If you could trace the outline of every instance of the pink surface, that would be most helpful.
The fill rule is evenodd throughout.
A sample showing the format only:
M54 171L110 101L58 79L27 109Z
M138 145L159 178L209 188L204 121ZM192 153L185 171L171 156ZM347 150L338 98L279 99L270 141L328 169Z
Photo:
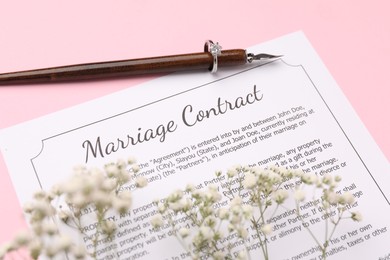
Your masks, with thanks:
M77 63L131 58L201 51L204 40L209 38L219 42L225 48L244 48L300 29L305 33L388 159L390 159L390 118L388 60L390 56L390 29L389 2L385 0L360 1L352 0L305 0L285 1L281 0L225 1L184 1L176 0L154 1L98 1L94 0L53 2L49 0L35 1L10 1L0 3L0 72L4 72ZM152 78L152 77L88 83L35 86L0 87L0 129L129 87ZM25 228L20 208L3 160L0 155L0 190L2 195L0 221L0 243L10 239L18 230Z

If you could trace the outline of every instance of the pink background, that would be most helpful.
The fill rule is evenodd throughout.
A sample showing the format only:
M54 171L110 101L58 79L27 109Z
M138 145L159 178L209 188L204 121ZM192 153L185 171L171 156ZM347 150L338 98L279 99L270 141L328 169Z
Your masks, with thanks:
M123 0L111 1L90 0L78 1L54 1L50 0L22 1L16 0L0 2L0 72L4 72L95 61L111 60L202 51L204 40L211 39L220 43L225 48L243 48L299 30L305 33L386 156L390 160L390 120L389 83L390 35L389 0L325 0L297 0L209 1L199 0L195 1L167 0L163 1L139 0L127 1ZM100 82L38 86L28 86L0 87L0 129L28 120L147 81L154 77L144 77ZM26 227L3 159L0 155L0 244L9 239L19 230Z

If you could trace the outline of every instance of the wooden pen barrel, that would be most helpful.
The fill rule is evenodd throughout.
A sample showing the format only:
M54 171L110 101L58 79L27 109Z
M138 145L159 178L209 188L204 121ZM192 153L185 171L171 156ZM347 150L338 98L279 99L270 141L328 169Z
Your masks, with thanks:
M81 80L86 80L129 76L158 73L165 73L179 71L194 70L198 69L210 70L213 65L213 56L208 52L177 55L156 57L127 60L93 63L65 66L50 68L9 73L0 74L0 85L23 84ZM246 50L240 49L222 51L218 58L218 68L227 66L240 65L245 64L247 60Z

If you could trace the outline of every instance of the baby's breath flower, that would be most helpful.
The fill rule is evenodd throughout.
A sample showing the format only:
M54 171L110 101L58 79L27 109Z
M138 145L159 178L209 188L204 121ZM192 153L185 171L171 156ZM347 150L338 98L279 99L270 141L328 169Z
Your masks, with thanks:
M202 225L199 229L199 233L203 239L208 241L212 239L213 235L213 231L212 230L209 226L206 226Z
M86 198L84 200L83 208L87 203L87 199L89 200L90 199L93 201L97 208L99 208L103 209L111 206L112 204L112 202L110 198L106 192L100 190L96 190L91 196L90 198Z
M107 191L108 192L112 191L116 188L118 183L117 184L117 179L113 178L107 178L109 179L105 179L101 184L101 188L103 191Z
M13 241L15 246L18 247L27 245L31 240L32 238L30 233L26 232L22 232L18 234L17 235L14 239L14 241Z
M109 236L111 237L117 228L115 223L116 222L107 220L103 222L102 221L101 227L103 232Z
M130 157L127 159L127 163L131 165L136 163L137 161L134 157Z
M361 213L357 211L356 212L352 212L351 215L352 220L356 221L357 222L363 221L362 220L363 218Z
M34 239L29 243L28 247L29 253L30 251L30 256L34 259L38 259L38 258L42 252L43 248L42 242L38 239Z
M245 218L248 219L252 216L253 212L253 207L250 205L246 204L242 206L242 211Z
M243 187L247 189L251 189L255 187L257 182L257 177L253 174L251 173L247 173L246 175L245 173L245 177L243 181Z
M67 251L71 248L72 242L71 238L69 236L65 235L58 235L60 236L56 237L56 242L55 240L56 246L57 246L59 251Z
M327 174L325 174L322 179L322 182L325 184L330 186L333 182L333 179L331 175Z
M31 213L31 217L30 221L34 222L38 222L45 218L45 217L49 217L53 215L55 213L55 209L51 206L51 204L45 201L36 201L33 205L33 209Z
M176 212L181 210L185 207L186 203L185 205L185 200L183 199L179 200L181 201L177 201L170 203L168 203L168 205L169 209L170 209Z
M46 191L41 190L39 191L38 191L33 194L33 198L36 200L45 200L47 198L47 194Z
M195 186L192 184L187 184L186 187L186 189L184 189L188 192L191 192L195 190Z
M209 185L208 189L209 190L204 193L206 199L212 202L216 202L220 200L222 197L220 193L218 192L217 187L213 185Z
M243 227L239 227L237 230L238 236L241 238L246 239L248 235L248 231Z
M46 245L45 246L43 249L46 256L50 259L54 258L55 255L59 253L59 249L55 243L50 243Z
M151 224L154 228L158 228L162 226L163 224L163 218L161 214L158 214L156 215L152 218L150 222L151 222Z
M127 183L131 178L130 179L130 175L126 169L123 169L119 170L117 175L115 177L118 181L118 183L123 184Z
M326 194L325 198L326 200L329 204L334 205L338 203L339 201L340 196L336 193L331 191L328 191Z
M59 219L65 223L67 223L67 222L72 216L72 212L69 210L59 210L57 214L59 218Z
M134 165L133 164L131 168L133 173L137 173L141 170L140 169L139 165L135 164Z
M229 213L228 209L224 208L219 208L218 211L218 217L222 220L228 219L229 217Z
M81 245L77 245L73 247L72 248L72 253L75 258L75 259L80 260L85 258L87 254L85 247L86 246Z
M57 184L52 187L50 192L55 195L58 196L62 195L63 192L62 189L61 185Z
M121 214L127 213L130 207L130 202L128 200L120 198L114 196L112 199L112 205L115 210Z
M34 207L34 204L31 202L26 202L23 206L23 211L28 214L29 214L33 211Z
M283 189L278 189L280 190L275 191L272 196L274 201L278 204L282 204L286 199L288 197L288 193L287 191Z
M225 254L221 251L217 251L213 253L213 259L216 260L221 260L225 259Z
M51 236L55 235L58 231L58 229L55 223L53 222L47 222L43 227L43 229L44 233L49 234L47 235Z
M207 216L204 221L204 225L208 226L212 228L216 225L216 220L214 216Z
M3 259L6 254L11 250L11 245L10 243L6 243L6 244L0 246L0 259Z
M183 192L180 190L176 190L168 196L167 201L170 202L174 202L180 200L183 196Z
M236 214L231 215L230 218L230 223L234 226L238 225L241 221L242 220L241 215L240 215L236 213Z
M105 170L107 174L108 177L112 177L116 176L119 172L119 171L116 165L114 164L108 164L106 165L105 166Z
M280 183L282 181L282 177L278 174L280 173L278 173L271 171L269 172L269 176L268 176L272 183L277 184L275 183Z
M132 201L132 195L130 191L124 190L125 191L120 191L122 192L118 193L118 197L123 200L128 201L126 202L131 203Z
M237 258L239 260L246 260L247 258L247 253L243 250L242 250L238 253Z
M236 205L240 205L242 203L242 199L241 198L236 196L237 197L235 197L231 200L230 205L232 207Z
M215 172L215 176L218 177L220 177L222 175L222 171L219 170Z
M116 164L118 168L126 168L126 167L128 163L127 164L126 160L120 158L120 159L117 160Z
M165 204L160 202L159 204L158 202L158 210L160 213L164 213L166 210L166 208Z
M146 186L148 182L146 178L144 177L138 177L135 181L136 187L141 188L145 187Z
M236 168L230 168L229 170L228 168L227 175L229 178L232 178L238 174L238 172Z
M304 173L301 175L302 181L303 183L311 185L312 184L316 183L318 179L317 175L313 173Z
M344 205L345 204L349 204L349 205L354 203L354 199L355 200L353 195L349 192L347 192L343 193L340 197L340 204Z
M266 235L270 235L272 232L272 226L270 224L266 224L261 227L261 231Z
M305 192L301 189L296 189L294 192L294 199L299 202L301 202L305 200Z
M184 228L180 228L179 233L179 234L182 238L186 238L190 233L190 230L188 228L182 227Z

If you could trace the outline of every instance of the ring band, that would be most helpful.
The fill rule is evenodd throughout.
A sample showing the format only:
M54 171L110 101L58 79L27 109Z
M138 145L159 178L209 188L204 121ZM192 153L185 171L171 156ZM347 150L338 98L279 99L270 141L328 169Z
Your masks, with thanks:
M216 42L214 45L213 41L209 40L208 40L205 42L204 49L205 52L210 52L213 57L213 62L212 66L209 70L212 72L210 73L214 73L217 71L218 65L218 56L221 55L221 51L222 47Z

